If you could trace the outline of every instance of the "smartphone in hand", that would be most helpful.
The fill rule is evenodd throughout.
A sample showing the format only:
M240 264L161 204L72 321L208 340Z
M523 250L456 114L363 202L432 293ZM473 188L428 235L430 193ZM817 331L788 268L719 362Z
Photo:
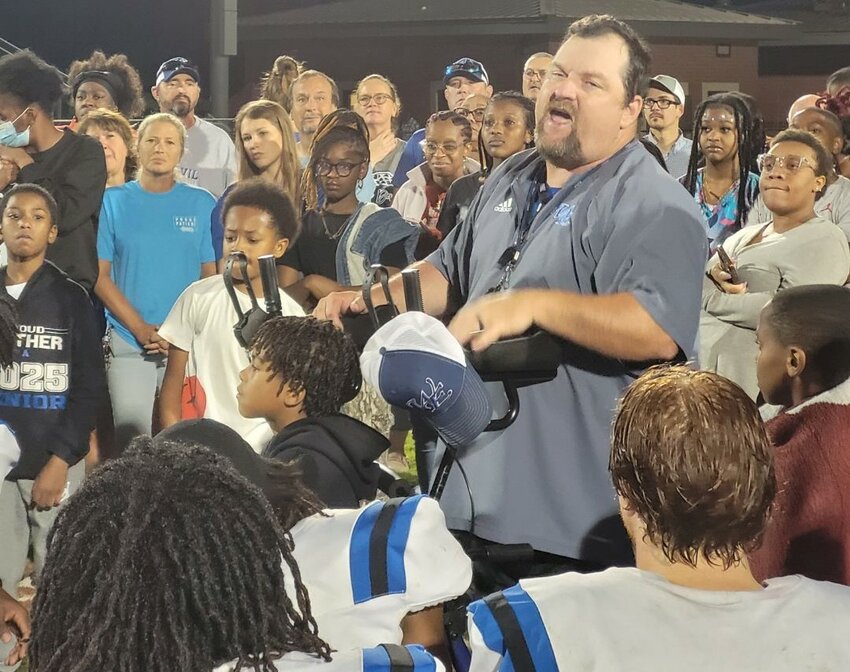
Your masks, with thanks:
M731 259L721 245L717 247L716 251L717 251L719 257L721 268L730 275L730 282L733 284L740 284L741 281L736 269Z

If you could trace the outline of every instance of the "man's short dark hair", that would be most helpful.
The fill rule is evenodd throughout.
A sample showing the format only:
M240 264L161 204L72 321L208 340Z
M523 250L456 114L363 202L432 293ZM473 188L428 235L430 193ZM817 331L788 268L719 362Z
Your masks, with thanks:
M328 82L331 88L333 105L338 107L340 103L340 96L339 89L334 79L320 71L311 69L303 72L294 80L292 82L289 89L289 93L291 100L295 86L303 81L303 80L314 77L322 77Z
M625 103L629 104L635 96L642 95L647 86L651 58L650 49L646 43L631 26L610 15L589 15L572 23L567 30L565 41L572 37L589 38L600 37L612 34L620 37L626 44L628 51L627 65L623 77L623 84L626 92Z
M841 89L846 86L850 86L850 66L846 66L832 73L827 80L827 89L829 90L836 86Z
M267 213L271 218L275 228L281 238L288 239L292 243L297 238L300 228L300 222L297 216L293 203L280 186L270 183L259 177L255 177L239 182L226 197L222 209L222 222L226 220L227 215L232 208L238 206L254 207Z
M830 389L850 378L850 289L841 286L827 285L806 285L791 288L778 292L772 301L764 308L761 318L782 345L800 347L806 354L806 375L826 389Z
M64 85L58 70L44 61L28 49L13 54L0 57L0 94L7 94L13 96L24 106L37 105L43 113L52 118L54 106L64 97Z
M39 196L44 200L46 208L51 218L51 224L58 227L59 223L59 211L58 206L54 198L46 189L39 185L30 183L20 183L12 187L0 200L0 220L14 195L19 194L33 194Z
M728 568L756 546L762 534L776 487L768 437L756 405L738 385L716 374L677 366L651 368L632 385L623 396L615 419L609 467L616 491L645 524L646 534L668 560L695 566L701 556Z

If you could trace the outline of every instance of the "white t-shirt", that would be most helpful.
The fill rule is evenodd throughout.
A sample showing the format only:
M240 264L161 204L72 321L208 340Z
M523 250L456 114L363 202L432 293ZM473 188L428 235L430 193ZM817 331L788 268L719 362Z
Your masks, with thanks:
M850 179L839 175L837 181L829 186L821 198L815 201L814 208L815 214L836 224L842 231L850 242ZM747 225L770 222L774 217L764 203L761 193L748 215Z
M218 198L236 178L236 156L234 142L224 130L200 117L196 117L193 126L187 130L186 150L179 167L187 183L204 188Z
M336 650L366 648L382 644L400 644L402 640L401 620L409 613L443 603L464 593L471 583L471 562L460 545L447 529L444 516L436 501L421 495L413 497L372 503L361 509L328 509L325 516L317 514L299 522L291 531L295 546L294 555L310 597L312 613L316 620L320 636ZM377 540L373 547L386 552L385 558L371 558L370 544Z
M225 287L223 277L219 275L193 282L179 297L159 330L160 335L171 344L189 353L184 389L194 400L193 406L197 416L216 420L234 429L259 453L273 436L273 431L264 419L245 419L239 412L236 397L236 388L239 382L239 373L250 363L247 354L236 340L232 329L239 319ZM300 306L281 290L280 295L283 315L300 316L304 314ZM247 294L237 291L240 307L247 312L252 307ZM257 301L263 307L262 298ZM194 417L185 413L183 417Z
M692 672L743 671L798 672L811 669L820 672L846 672L850 667L850 588L795 576L770 579L763 590L727 592L701 590L673 585L660 576L633 568L613 568L597 574L581 575L576 573L526 580L502 593L508 603L491 607L482 600L469 605L470 642L473 654L470 672L492 672L499 670L506 647L496 622L499 614L516 617L538 670L596 670L608 672Z
M386 648L378 646L370 649L341 652L332 652L332 661L328 662L300 652L289 653L274 661L276 669L280 672L295 672L321 669L324 672L393 672L389 651L399 660L404 660L407 664L406 669L412 672L444 672L445 667L420 646L392 647ZM231 663L216 668L213 672L232 672L235 668L235 664Z
M7 285L5 288L7 293L16 300L19 300L21 295L27 284L25 281L24 283L20 283L11 285Z

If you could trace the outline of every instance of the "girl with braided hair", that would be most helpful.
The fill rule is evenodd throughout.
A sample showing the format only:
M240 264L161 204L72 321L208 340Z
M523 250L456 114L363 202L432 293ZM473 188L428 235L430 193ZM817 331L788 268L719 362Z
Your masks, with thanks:
M697 202L705 219L711 254L730 236L741 229L758 194L758 176L748 169L755 164L754 125L749 107L740 96L725 93L713 95L701 102L694 116L694 126L698 141L693 144L687 172L681 181ZM701 157L706 162L703 168L698 167Z

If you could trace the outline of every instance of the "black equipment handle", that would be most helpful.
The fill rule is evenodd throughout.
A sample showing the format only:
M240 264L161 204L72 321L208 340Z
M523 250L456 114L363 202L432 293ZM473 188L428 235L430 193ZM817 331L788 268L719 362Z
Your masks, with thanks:
M228 256L225 266L223 274L224 283L232 304L240 318L243 318L245 314L242 310L233 284L232 272L234 263L239 263L240 273L241 278L245 285L252 304L252 309L259 307L253 288L247 278L247 269L248 263L246 255L240 251L235 251Z
M385 266L378 264L373 264L364 282L362 296L375 331L385 324L391 319L397 316L399 312L392 298L389 286L389 273ZM380 282L387 304L375 307L372 299L371 290L376 280Z
M406 307L406 311L413 311L424 312L424 305L421 286L419 268L408 268L401 271Z
M269 317L277 317L282 315L282 306L280 298L277 271L276 260L273 255L264 255L258 257L260 276L262 284L265 304L265 311Z

